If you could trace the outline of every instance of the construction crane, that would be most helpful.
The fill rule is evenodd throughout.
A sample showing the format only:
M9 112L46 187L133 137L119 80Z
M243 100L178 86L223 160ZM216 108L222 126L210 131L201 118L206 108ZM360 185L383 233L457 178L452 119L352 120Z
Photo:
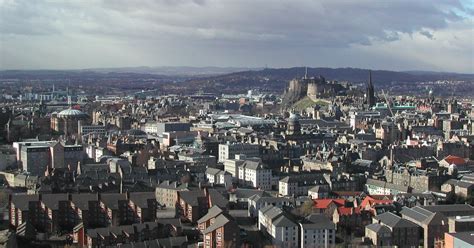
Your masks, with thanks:
M391 106L390 101L389 101L387 96L383 89L382 90L382 95L383 95L386 102L388 108L390 112L391 116L394 116Z

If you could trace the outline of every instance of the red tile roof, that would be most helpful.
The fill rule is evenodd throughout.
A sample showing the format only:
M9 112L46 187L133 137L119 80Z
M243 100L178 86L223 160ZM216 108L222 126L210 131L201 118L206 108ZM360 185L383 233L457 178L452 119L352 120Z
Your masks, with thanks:
M313 200L314 204L314 208L319 209L327 209L331 203L337 204L335 205L339 207L341 206L344 206L345 202L345 200L343 199L317 199Z
M467 162L462 158L457 156L451 155L450 155L443 159L448 163L451 164L459 165L463 165Z

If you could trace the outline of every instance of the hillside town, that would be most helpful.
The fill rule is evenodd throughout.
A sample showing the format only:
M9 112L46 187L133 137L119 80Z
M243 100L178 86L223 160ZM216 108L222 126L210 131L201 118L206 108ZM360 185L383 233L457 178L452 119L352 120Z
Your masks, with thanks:
M4 94L0 117L3 130L0 151L1 219L0 244L6 247L258 247L312 248L319 247L474 247L474 109L472 99L440 97L430 91L421 96L391 95L377 88L377 75L367 70L367 79L362 86L311 75L306 71L304 75L291 80L282 95L249 89L237 94L206 93L163 95L155 91L144 91L126 95L113 94L93 95L86 89L52 87L17 95Z

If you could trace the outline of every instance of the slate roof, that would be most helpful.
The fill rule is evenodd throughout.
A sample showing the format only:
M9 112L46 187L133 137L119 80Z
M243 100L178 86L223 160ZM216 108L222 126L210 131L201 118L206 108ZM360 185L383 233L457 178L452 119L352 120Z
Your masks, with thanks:
M224 214L219 214L214 221L214 223L203 231L204 234L211 232L225 225L231 221L231 219L227 216Z
M402 218L390 212L387 212L374 217L376 220L380 220L381 223L392 228L399 227L417 227L418 225L408 220Z
M72 194L72 201L76 207L82 210L88 210L89 208L89 202L92 201L98 201L98 195L96 194L89 194L85 193L83 194Z
M377 233L391 233L391 230L387 227L383 225L377 223L373 223L366 226L366 228L373 231Z
M208 189L208 191L210 198L210 205L213 206L218 206L222 208L226 208L229 202L224 196L215 189Z
M293 227L298 225L294 222L284 214L283 214L281 215L272 221L272 225L276 226L277 227Z
M306 219L301 222L301 226L305 229L326 229L335 230L336 228L336 224L331 221L327 216L320 214L310 214Z
M198 206L199 204L198 198L203 197L205 197L204 193L200 190L194 190L190 191L180 191L179 193L179 197L185 201L188 204L192 206Z
M58 210L59 208L59 202L62 201L68 201L68 194L46 194L42 195L42 201L45 205L48 208L52 210Z
M223 210L217 206L213 206L208 210L207 214L200 218L197 222L198 223L202 223L208 220L217 216L223 212Z
M16 208L20 209L20 210L24 211L29 209L29 202L32 201L39 201L39 195L35 195L19 194L16 194L12 195L12 201Z
M107 208L114 209L119 209L119 201L127 201L126 196L125 194L115 193L109 193L105 194L101 194L101 201L105 204Z
M154 192L131 192L129 197L130 199L133 203L141 208L148 208L148 200L155 200L156 202L156 197Z

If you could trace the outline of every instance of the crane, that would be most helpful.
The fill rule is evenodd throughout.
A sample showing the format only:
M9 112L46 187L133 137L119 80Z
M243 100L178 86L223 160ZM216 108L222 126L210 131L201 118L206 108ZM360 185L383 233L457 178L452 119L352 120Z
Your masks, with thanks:
M388 99L386 94L382 88L382 95L383 95L386 102L388 108L392 117L393 115L394 117L390 102Z

